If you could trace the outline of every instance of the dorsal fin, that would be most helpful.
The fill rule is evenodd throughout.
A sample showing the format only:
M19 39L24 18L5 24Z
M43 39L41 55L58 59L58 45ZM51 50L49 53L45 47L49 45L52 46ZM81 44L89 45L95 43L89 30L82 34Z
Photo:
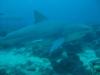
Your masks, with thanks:
M34 12L35 21L34 22L35 24L41 22L48 19L47 18L47 17L43 15L43 14L36 10Z

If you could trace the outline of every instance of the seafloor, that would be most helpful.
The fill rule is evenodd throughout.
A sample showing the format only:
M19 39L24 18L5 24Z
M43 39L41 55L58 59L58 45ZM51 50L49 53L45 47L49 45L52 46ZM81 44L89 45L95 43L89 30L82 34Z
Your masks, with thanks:
M71 41L65 41L65 43L60 47L58 49L51 53L49 53L49 49L52 42L52 40L45 40L47 39L33 41L29 44L15 48L0 49L0 75L92 75L91 65L91 61L96 60L94 59L100 58L100 25L93 25L92 30L88 32L83 36L77 39L75 39ZM80 35L76 35L72 37L75 37Z

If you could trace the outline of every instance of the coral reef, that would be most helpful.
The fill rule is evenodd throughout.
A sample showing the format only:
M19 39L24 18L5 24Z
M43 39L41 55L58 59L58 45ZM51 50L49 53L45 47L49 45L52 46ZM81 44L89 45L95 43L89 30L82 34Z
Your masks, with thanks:
M0 70L0 75L34 75L34 74L38 75L36 74L41 75L45 75L46 72L51 72L52 71L52 67L50 62L49 59L45 58L41 58L33 56L30 56L18 54L14 54L14 51L13 53L11 52L7 53L3 52L1 56L0 54L0 63L1 61L0 65L1 69Z
M1 49L0 50L0 75L91 75L91 67L90 65L91 61L96 60L94 59L100 58L100 29L98 27L94 26L93 26L92 30L86 33L80 37L78 38L76 38L79 34L73 35L73 37L68 39L74 39L70 41L65 41L61 46L50 54L49 55L49 51L51 47L52 43L55 40L49 39L41 39L33 41L32 41L28 43L23 46L22 46L15 48L6 48L5 50ZM75 39L74 37L75 36Z

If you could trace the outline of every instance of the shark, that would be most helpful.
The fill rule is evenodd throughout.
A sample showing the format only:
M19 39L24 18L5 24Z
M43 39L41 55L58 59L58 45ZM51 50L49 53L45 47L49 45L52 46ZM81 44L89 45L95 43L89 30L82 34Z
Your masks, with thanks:
M91 28L87 25L83 24L68 24L66 20L66 22L59 21L55 20L57 21L47 19L43 14L40 13L42 12L36 11L35 10L35 15L34 13L36 20L35 18L35 23L32 25L27 26L20 29L12 32L8 34L4 37L0 38L0 47L4 48L7 47L17 47L19 45L27 43L31 41L34 41L40 39L53 39L52 45L50 49L50 52L52 52L58 48L65 42L67 42L78 39L84 36L84 34L86 34L90 29ZM43 16L43 20L42 18Z

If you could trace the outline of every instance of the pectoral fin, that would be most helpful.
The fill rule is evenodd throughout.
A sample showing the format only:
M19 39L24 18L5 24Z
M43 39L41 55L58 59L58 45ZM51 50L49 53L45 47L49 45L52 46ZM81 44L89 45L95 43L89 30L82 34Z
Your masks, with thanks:
M53 42L53 43L50 50L50 54L56 50L60 47L61 47L61 46L64 42L64 38L62 37L60 38L59 38Z

